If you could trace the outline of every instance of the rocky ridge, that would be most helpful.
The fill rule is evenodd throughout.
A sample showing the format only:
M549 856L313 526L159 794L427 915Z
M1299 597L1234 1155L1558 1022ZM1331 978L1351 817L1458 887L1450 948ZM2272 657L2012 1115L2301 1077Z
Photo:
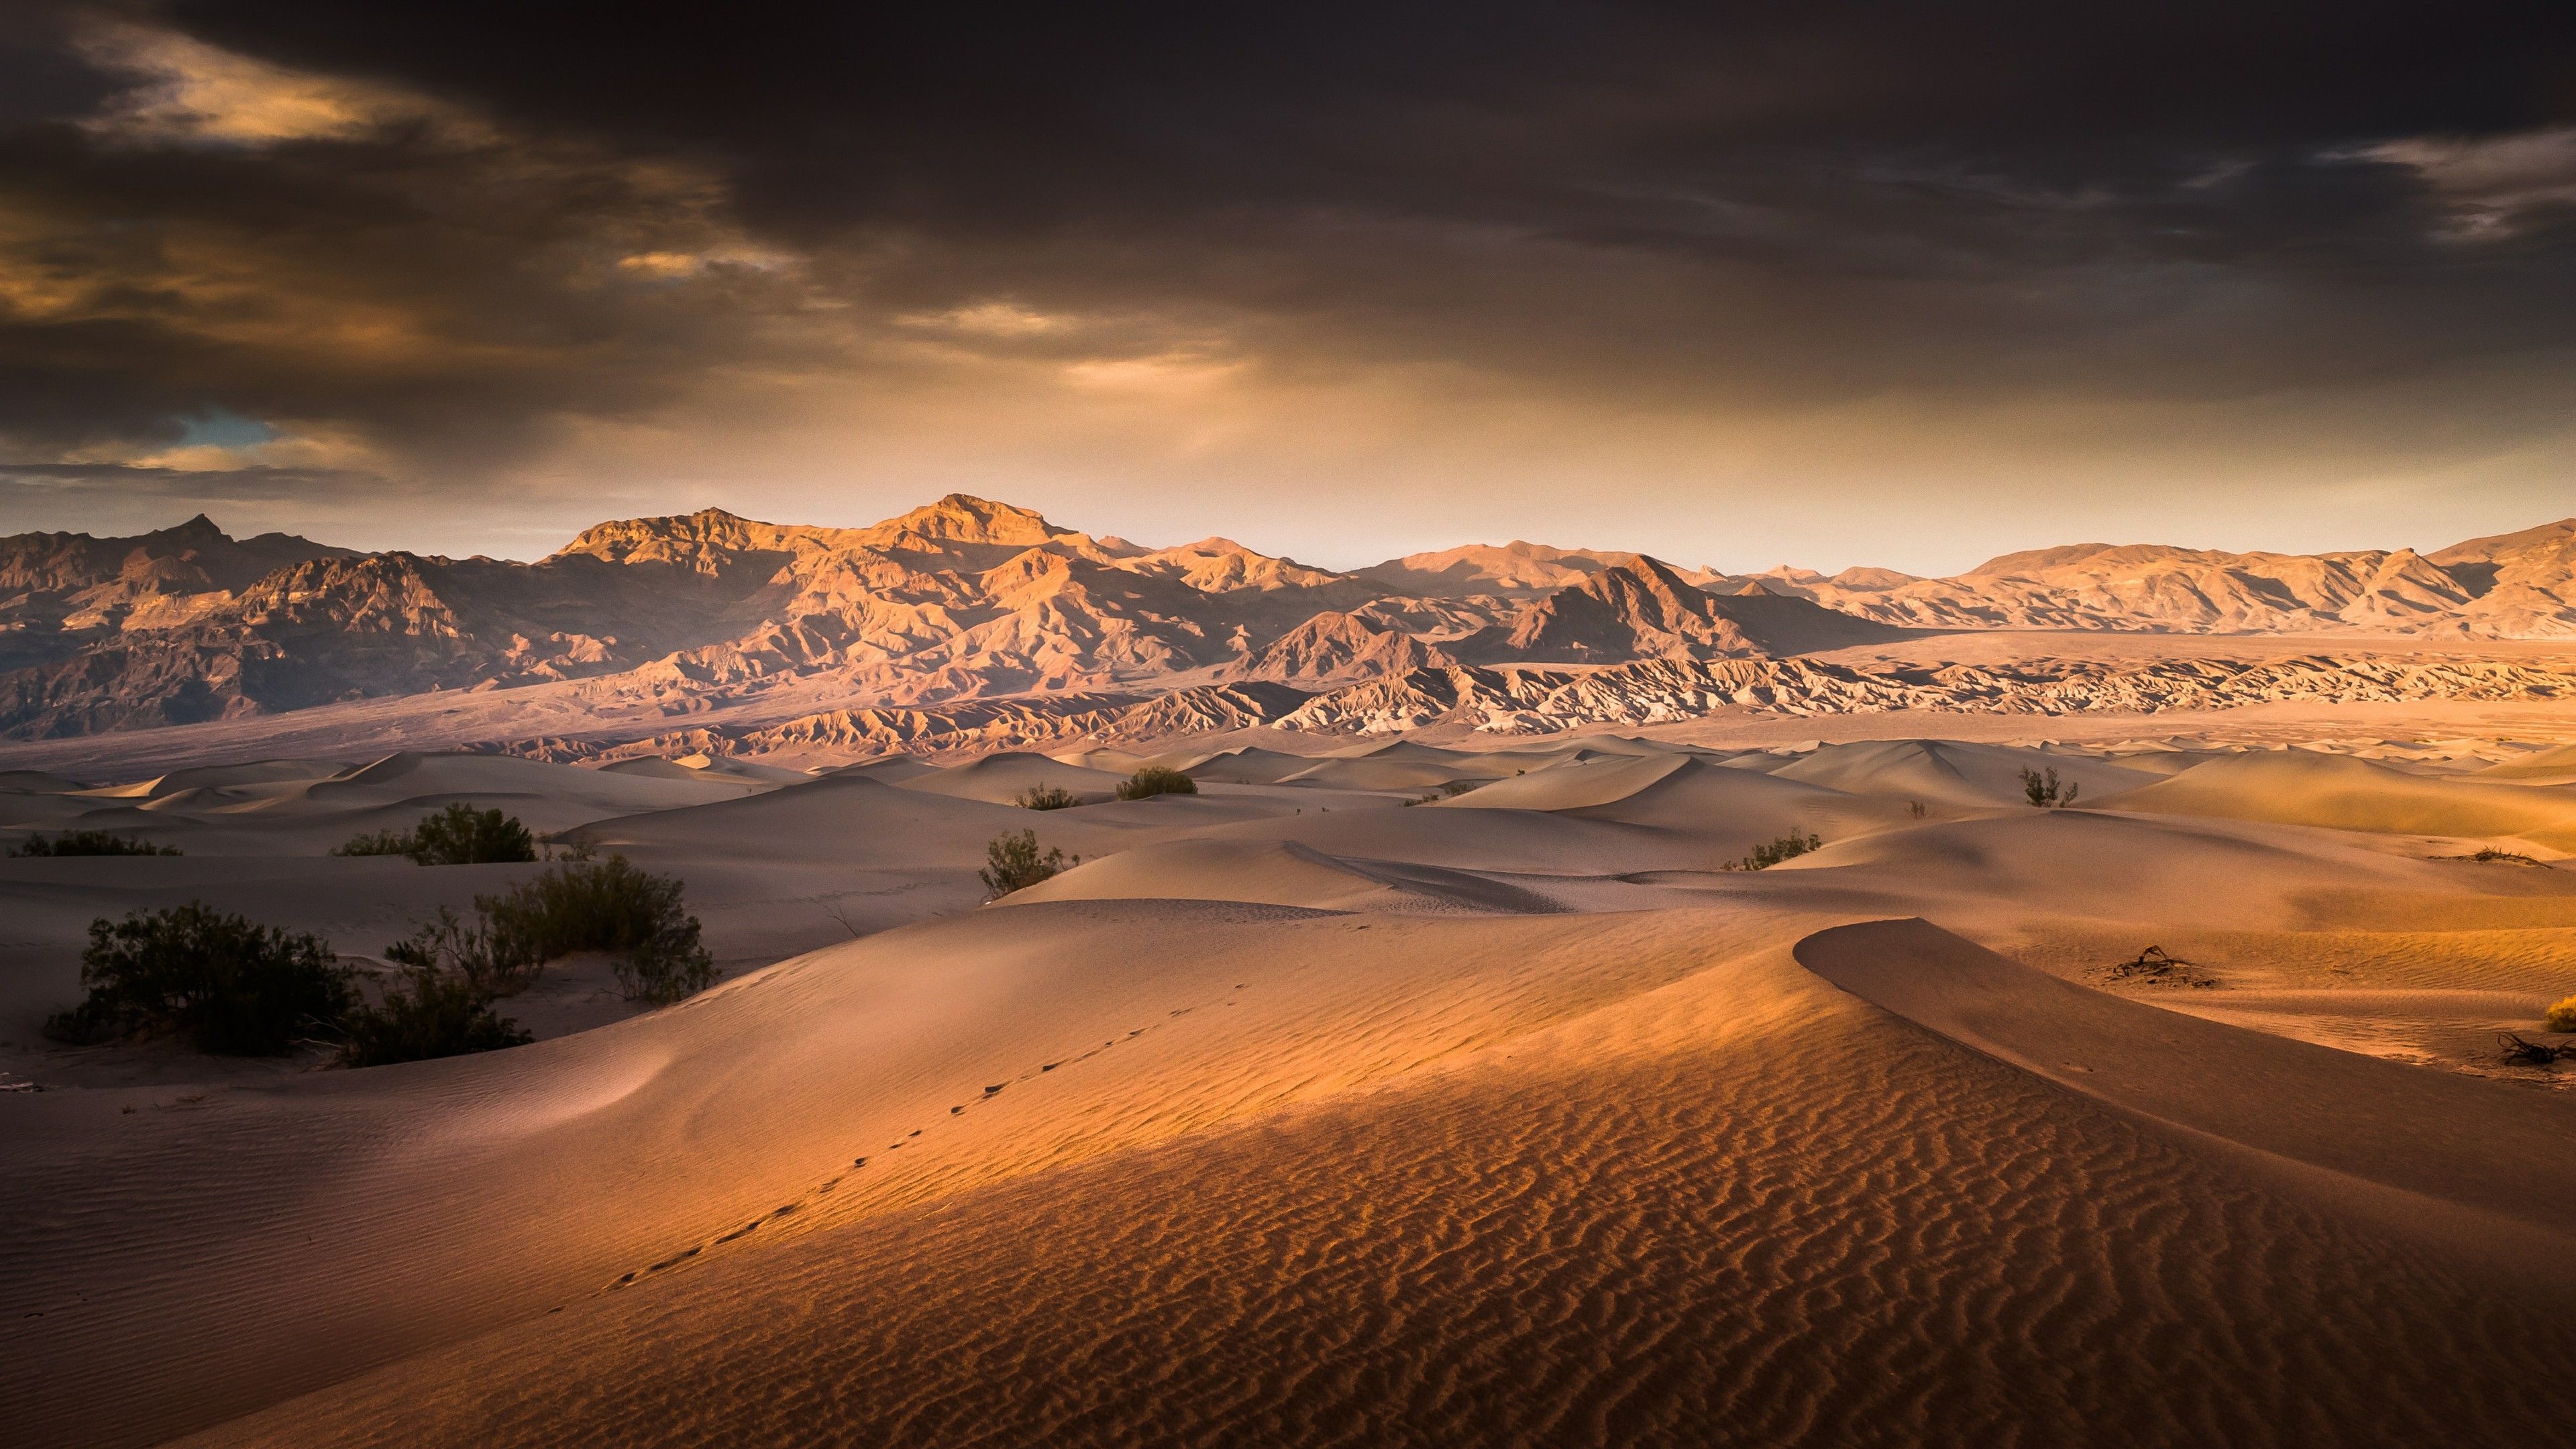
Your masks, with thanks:
M1057 719L1265 683L1333 706L1232 697L1209 718L1367 731L1399 718L1633 721L1638 710L1687 710L1749 688L1789 712L1942 691L1976 709L2038 708L2048 681L1841 676L1800 656L1898 638L1903 631L2013 628L2180 633L2361 632L2504 638L2576 635L2576 519L2422 554L2407 550L2304 556L2085 545L2007 555L1951 580L1872 570L1731 577L1633 554L1479 545L1338 574L1217 538L1161 549L1065 528L1013 505L954 495L864 529L774 524L717 511L600 523L538 563L350 552L279 534L234 541L205 519L131 539L30 533L0 544L0 738L55 738L442 691L561 683L604 712L848 719L830 727L867 741L985 729L1028 732ZM2088 677L2065 688L2158 699L2213 685ZM1666 666L1698 684L1654 686ZM2451 690L2463 681L2424 679L2402 687Z

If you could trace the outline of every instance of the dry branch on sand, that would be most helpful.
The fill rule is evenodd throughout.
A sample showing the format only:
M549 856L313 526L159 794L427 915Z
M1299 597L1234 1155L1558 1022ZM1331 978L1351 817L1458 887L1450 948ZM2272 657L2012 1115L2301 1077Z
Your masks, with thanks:
M2533 1042L2514 1032L2498 1033L2499 1059L2509 1064L2548 1066L2563 1058L2576 1057L2576 1044L2560 1045Z
M2172 956L2159 946L2149 945L2134 958L2115 963L2104 970L2105 979L2113 983L2165 986L2180 986L2195 989L2215 988L2218 980L2195 969L2195 963Z

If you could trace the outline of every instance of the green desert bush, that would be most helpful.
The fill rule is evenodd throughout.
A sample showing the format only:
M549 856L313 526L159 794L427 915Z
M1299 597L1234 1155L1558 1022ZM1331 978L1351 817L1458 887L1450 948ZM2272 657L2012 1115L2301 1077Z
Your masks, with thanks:
M1759 871L1820 848L1822 843L1820 837L1811 833L1803 836L1795 834L1780 837L1767 844L1757 846L1751 853L1725 868L1732 870Z
M1180 771L1161 767L1149 766L1140 769L1116 788L1120 800L1137 800L1165 794L1195 795L1199 790L1193 779Z
M2544 1016L2545 1030L2558 1033L2576 1033L2576 996L2571 996L2550 1006Z
M2058 770L2052 765L2043 773L2025 767L2018 772L2028 803L2036 808L2051 808L2075 804L2081 785L2070 782L2061 786Z
M488 910L479 909L475 924L463 923L452 910L442 907L434 920L420 924L411 936L387 946L383 955L399 967L450 975L493 997L515 994L534 984L543 963L535 943L520 932L495 928ZM491 899L479 898L478 907Z
M493 1011L494 994L458 972L416 965L403 972L401 983L387 990L378 1006L353 1008L345 1020L342 1062L354 1068L438 1058L524 1045L534 1037Z
M584 949L611 952L621 989L628 999L660 1004L678 1001L712 984L718 974L710 953L700 943L701 922L684 911L684 887L679 878L642 871L617 854L604 861L563 861L501 895L476 898L487 931L541 963Z
M10 854L20 857L127 856L178 856L183 853L178 848L118 835L102 830L68 830L50 838L33 833Z
M1080 861L1080 856L1067 858L1061 849L1050 849L1041 856L1033 830L1000 835L988 843L988 862L978 875L988 891L988 900L996 899L1050 878Z
M122 1032L159 1027L181 1030L203 1051L239 1055L277 1055L306 1035L335 1027L356 1003L348 972L320 937L261 925L193 901L182 907L130 912L123 921L93 920L82 965L83 1001L47 1021L48 1034L70 1041L93 1041Z
M534 862L538 857L532 835L521 822L498 809L478 810L467 802L456 802L425 816L408 832L382 831L356 836L332 853L344 856L406 855L422 866L465 864Z
M1075 807L1082 802L1074 793L1057 787L1041 785L1021 793L1016 802L1019 807L1037 811L1050 811Z

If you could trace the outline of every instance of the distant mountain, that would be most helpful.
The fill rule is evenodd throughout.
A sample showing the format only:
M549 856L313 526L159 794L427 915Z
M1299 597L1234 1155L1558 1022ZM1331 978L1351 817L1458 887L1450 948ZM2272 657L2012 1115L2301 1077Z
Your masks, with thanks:
M1516 544L1415 555L1345 575L1216 539L1162 549L1060 527L1025 508L954 494L864 529L769 524L718 511L600 523L539 563L353 551L277 534L235 541L204 518L135 539L30 533L0 540L0 738L46 738L285 711L333 701L550 683L575 690L580 706L679 717L720 708L776 719L1047 697L1140 701L1255 684L1316 690L1402 679L1466 678L1460 668L1543 665L1583 669L1668 661L1773 660L1889 639L1908 627L2248 632L2369 631L2512 637L2576 635L2576 519L2421 555L2406 550L2301 556L2090 544L2007 555L1951 580L1856 568L1832 577L1787 568L1747 579L1680 570L1648 556ZM1237 713L1273 695L1205 695Z
M1807 600L1775 596L1756 588L1730 596L1706 593L1655 560L1639 557L1633 563L1612 566L1527 605L1514 617L1458 642L1457 653L1474 662L1617 663L1649 658L1692 659L1768 657L1891 639L1901 631L1838 613Z
M2085 544L2007 554L1955 578L1923 579L1882 570L1851 570L1831 578L1791 569L1760 576L1762 585L1853 615L1895 625L1948 629L2013 628L2202 633L2422 633L2503 639L2576 635L2576 518L2519 533L2464 543L2428 556L2407 549L2303 555L2222 552L2147 545Z
M1487 595L1518 599L1537 596L1582 583L1609 568L1635 565L1642 556L1630 553L1566 550L1516 541L1503 545L1470 545L1438 552L1413 554L1362 569L1355 576L1378 583L1393 591L1429 597L1467 597Z
M72 656L91 641L126 628L167 628L214 608L275 570L312 560L357 557L355 553L277 532L234 541L202 514L175 527L134 537L95 538L85 534L29 533L0 538L0 671Z

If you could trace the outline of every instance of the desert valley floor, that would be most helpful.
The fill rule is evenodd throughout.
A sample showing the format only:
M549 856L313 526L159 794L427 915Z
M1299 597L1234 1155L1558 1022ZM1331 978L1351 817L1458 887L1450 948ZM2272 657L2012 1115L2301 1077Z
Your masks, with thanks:
M362 751L217 725L6 748L0 835L101 827L179 847L182 857L0 860L0 1305L0 1441L10 1445L1240 1444L2509 1444L2556 1440L2576 1381L2576 1069L2500 1062L2576 978L2576 707L2563 699L2321 705L2293 700L2194 714L1725 716L1623 732L1357 738L1273 731L971 759L633 758L598 767L469 753ZM581 957L504 1007L539 1039L511 1050L365 1070L201 1056L165 1042L68 1048L39 1032L73 998L90 920L194 899L324 937L363 966L416 920L538 869L326 854L455 800L504 809L546 836L681 876L725 978L682 1005L639 1014ZM989 840L1024 828L1082 863L992 905L976 876ZM1118 801L1117 782L1153 762L1186 770L1200 793ZM2030 806L2025 768L2080 788L2071 808ZM1793 834L1822 847L1758 872L1730 867ZM1085 802L1036 813L1011 802L1044 784ZM2481 646L2566 665L2567 649Z

